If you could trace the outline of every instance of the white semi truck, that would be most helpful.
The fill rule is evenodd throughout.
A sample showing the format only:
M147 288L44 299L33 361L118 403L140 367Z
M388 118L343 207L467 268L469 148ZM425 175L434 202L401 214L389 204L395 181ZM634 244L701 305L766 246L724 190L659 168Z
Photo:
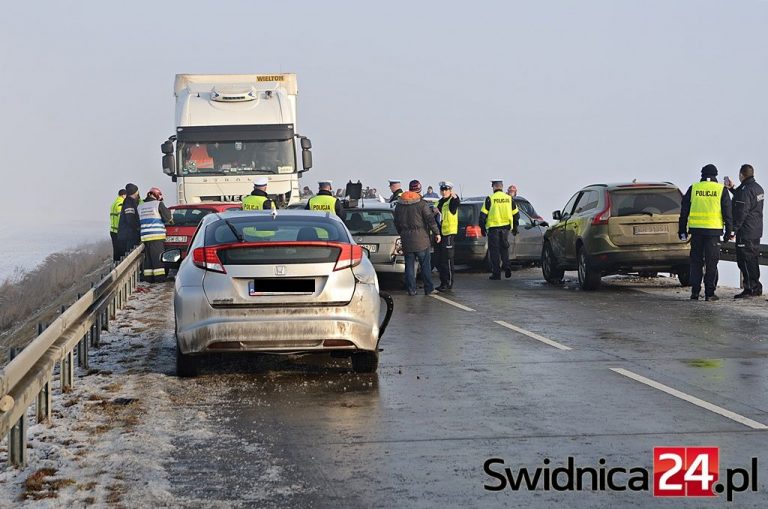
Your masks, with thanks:
M298 90L295 73L280 74L202 75L182 74L176 75L174 90L176 101L176 133L161 145L163 170L176 184L178 204L237 201L252 191L255 175L266 175L268 179L267 191L280 207L298 201L300 197L299 176L312 167L311 141L296 133L296 102ZM300 140L302 169L297 168L296 138Z

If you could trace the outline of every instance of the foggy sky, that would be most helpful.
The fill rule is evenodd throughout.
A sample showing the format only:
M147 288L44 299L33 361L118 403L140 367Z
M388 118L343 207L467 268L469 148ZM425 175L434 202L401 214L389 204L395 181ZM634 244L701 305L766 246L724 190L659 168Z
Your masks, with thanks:
M332 178L338 188L351 178L382 190L388 177L419 178L425 186L452 179L465 195L486 193L494 176L513 182L546 218L582 186L592 183L640 180L670 180L685 189L710 161L733 178L744 161L755 165L758 182L768 183L766 147L768 68L768 3L762 1L644 0L498 2L226 2L46 2L5 4L0 22L0 152L3 156L3 197L0 208L4 222L14 217L54 224L100 218L107 224L108 208L118 188L132 180L143 190L158 185L168 197L174 196L172 181L161 172L159 144L174 132L173 76L177 73L297 73L299 87L298 130L312 139L315 166L300 182L314 189L319 178Z

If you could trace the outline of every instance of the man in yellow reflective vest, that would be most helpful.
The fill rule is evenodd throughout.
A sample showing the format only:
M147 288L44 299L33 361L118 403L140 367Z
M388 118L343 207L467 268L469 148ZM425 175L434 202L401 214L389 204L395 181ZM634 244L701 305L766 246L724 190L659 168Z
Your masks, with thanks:
M125 199L126 193L126 189L119 189L117 198L113 202L110 209L110 234L113 251L113 261L118 261L122 255L122 251L118 242L117 237L120 213L121 212L123 203Z
M274 202L269 197L267 193L268 177L264 176L259 176L253 179L254 188L250 195L244 197L242 203L242 210L272 210L276 208Z
M488 236L488 251L492 274L488 279L495 280L500 280L500 263L505 272L505 278L511 278L511 268L509 260L509 232L512 231L513 235L517 235L518 227L518 211L511 197L504 192L503 180L492 180L493 193L487 197L481 210L479 223L483 234Z
M722 235L727 240L733 238L732 210L730 197L723 184L717 182L717 168L711 163L701 169L701 180L689 187L682 200L679 224L679 239L686 242L690 234L690 263L691 300L696 300L700 297L702 277L704 281L706 302L720 300L715 293L718 278L717 265L719 261Z
M337 198L333 196L331 181L320 181L318 193L309 199L305 207L306 210L325 212L337 215L340 219L344 220L344 210L341 201Z
M453 183L449 181L441 181L439 185L441 197L436 206L441 215L441 240L438 246L439 252L439 271L441 283L436 289L442 292L452 289L454 281L454 247L455 237L458 232L458 212L460 200L453 190Z

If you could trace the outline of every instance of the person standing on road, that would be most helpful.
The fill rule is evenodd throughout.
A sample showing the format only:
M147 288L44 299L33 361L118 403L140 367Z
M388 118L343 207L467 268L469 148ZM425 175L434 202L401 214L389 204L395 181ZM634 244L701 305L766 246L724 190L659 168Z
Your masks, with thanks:
M441 213L441 229L440 242L438 246L439 252L439 270L441 283L437 290L441 292L452 289L454 281L454 247L455 237L458 232L458 212L460 200L453 190L453 183L449 181L444 181L439 183L442 198L438 201L436 209Z
M750 164L745 164L740 167L739 178L741 184L734 191L734 185L727 177L725 184L733 195L733 229L735 234L737 263L743 278L743 291L734 298L743 298L754 297L762 295L762 286L760 282L759 253L759 245L763 230L763 214L764 190L754 179L754 169Z
M333 196L331 181L319 181L319 192L309 199L305 207L306 210L325 212L331 213L336 215L343 220L345 216L343 206L340 200Z
M405 268L406 288L410 296L416 295L415 262L418 260L424 285L424 291L426 295L437 293L431 278L431 263L430 256L431 236L434 235L438 243L442 238L433 214L430 210L429 205L421 198L421 183L417 180L412 180L409 185L409 191L402 193L394 210L394 220L397 231L401 238L403 252L405 253Z
M267 193L268 177L264 176L260 176L253 179L254 188L250 195L244 197L242 204L242 210L271 210L276 208L274 201L270 199Z
M724 241L733 238L731 202L729 194L723 185L717 182L717 168L712 164L708 164L701 169L701 180L689 187L682 200L679 224L679 239L687 242L689 234L691 243L690 260L691 300L698 300L700 296L702 277L704 281L706 302L720 300L715 294L718 277L717 266L719 261L721 245L721 237L725 228Z
M140 243L140 227L137 209L139 202L139 194L138 187L134 184L130 183L125 186L126 196L123 202L118 222L118 228L117 237L120 250L119 257L124 256Z
M117 262L121 258L122 254L118 240L118 230L120 214L126 194L126 189L119 189L117 198L113 202L110 209L110 234L113 252L113 261Z
M400 196L404 192L401 187L401 180L389 180L389 187L392 194L389 199L389 203L392 204L396 203Z
M487 197L481 210L479 221L482 234L488 237L488 250L492 273L489 279L494 280L501 280L499 264L504 269L506 278L511 278L511 268L509 258L509 234L511 229L513 235L517 235L518 229L518 210L511 197L503 191L503 180L492 180L493 193Z
M149 190L143 203L137 207L140 224L140 237L145 247L145 255L143 271L144 280L150 283L157 283L165 281L166 273L164 264L161 260L166 236L166 230L165 225L172 222L172 214L163 202L163 195L159 188L154 187Z

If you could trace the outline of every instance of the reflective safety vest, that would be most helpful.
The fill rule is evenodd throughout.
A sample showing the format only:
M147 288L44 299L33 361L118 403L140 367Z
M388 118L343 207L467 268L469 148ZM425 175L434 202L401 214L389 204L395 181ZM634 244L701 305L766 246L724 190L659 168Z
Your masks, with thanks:
M264 205L269 198L265 196L255 195L248 195L243 198L242 206L242 210L265 210ZM271 208L274 209L276 208L273 200L271 203Z
M487 215L485 227L488 228L511 226L513 225L513 216L518 213L517 208L513 205L513 201L511 197L501 190L498 190L488 197L491 203L490 210L486 209L485 202L481 212Z
M451 199L447 199L443 204L440 211L442 219L441 228L442 235L454 235L458 233L458 208L455 214L450 212L450 205Z
M152 200L141 204L136 208L139 216L140 230L140 237L142 242L158 240L164 240L166 237L166 229L159 210L160 200Z
M693 184L691 191L691 203L688 221L688 228L696 228L722 230L724 226L721 207L721 200L724 189L723 184L709 181L703 181Z
M119 217L125 197L123 196L118 196L114 201L111 206L110 213L110 230L113 234L118 232Z
M195 163L196 168L201 169L214 169L214 159L208 154L207 147L203 145L198 146L194 145L190 149L188 161Z
M309 206L308 210L324 212L328 212L335 215L336 213L335 208L337 200L335 197L326 195L317 195L311 198L310 198L308 202Z

